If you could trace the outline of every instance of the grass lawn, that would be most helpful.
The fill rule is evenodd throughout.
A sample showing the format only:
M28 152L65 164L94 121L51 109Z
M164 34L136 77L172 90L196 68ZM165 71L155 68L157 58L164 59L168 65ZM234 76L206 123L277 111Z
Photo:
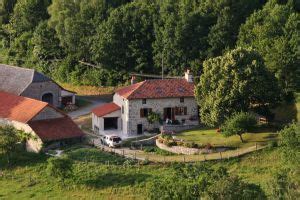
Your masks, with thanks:
M245 143L242 143L238 135L225 138L222 134L217 132L216 129L207 129L203 128L201 129L193 130L182 132L175 136L186 141L193 142L200 144L206 144L210 143L214 146L220 146L237 147L241 148L242 147L248 147L256 145L254 144L256 143L261 144L265 144L271 141L272 140L276 140L278 134L276 133L265 131L267 132L251 133L247 133L243 135L243 139L245 140Z
M9 169L3 167L4 157L0 155L0 168L3 174L0 178L0 185L6 187L0 187L0 199L126 199L146 199L148 184L155 180L158 180L173 175L174 169L169 165L152 165L140 165L127 161L123 158L99 151L101 150L90 148L73 148L67 152L70 157L75 162L73 171L75 176L67 181L64 187L53 177L48 176L46 172L47 160L48 157L44 155L23 153L18 156L18 162L14 163L13 167ZM280 161L278 158L278 151L275 149L267 149L262 151L253 153L240 158L215 162L207 162L212 167L223 166L228 168L229 172L237 175L248 182L259 184L268 194L268 183L272 178L272 174L280 165Z

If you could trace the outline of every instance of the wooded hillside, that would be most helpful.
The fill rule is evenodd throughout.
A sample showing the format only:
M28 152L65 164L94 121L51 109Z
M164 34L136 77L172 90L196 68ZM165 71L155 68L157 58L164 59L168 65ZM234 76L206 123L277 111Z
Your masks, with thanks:
M299 10L299 1L294 0L163 0L67 0L1 0L0 5L0 21L1 27L0 62L35 68L49 75L57 81L96 86L115 85L122 83L128 79L129 72L160 74L162 64L165 74L181 76L186 68L191 68L195 75L201 75L203 63L207 59L223 55L227 51L238 47L253 48L263 57L267 69L275 75L286 94L299 88L299 23L300 19ZM94 67L83 64L79 61L91 63Z

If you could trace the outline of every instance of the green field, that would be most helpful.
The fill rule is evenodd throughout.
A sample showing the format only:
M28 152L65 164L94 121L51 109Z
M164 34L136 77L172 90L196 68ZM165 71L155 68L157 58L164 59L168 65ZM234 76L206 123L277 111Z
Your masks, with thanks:
M56 179L47 175L46 170L46 162L47 156L43 155L28 154L26 153L18 156L19 161L15 163L12 169L1 168L3 174L0 178L0 185L6 187L0 187L0 199L74 199L146 199L148 185L151 181L170 176L174 173L173 168L168 165L156 165L152 164L148 165L134 164L123 159L123 158L102 152L96 149L79 148L68 151L70 157L75 161L74 174L74 178L67 180L66 186L62 186ZM277 150L263 150L263 151L250 154L241 158L232 159L228 161L214 162L210 162L212 167L221 166L225 166L232 173L237 174L246 181L258 184L268 193L268 183L272 178L272 174L280 165ZM3 164L3 156L0 164Z
M243 135L243 139L245 140L245 143L242 143L238 135L235 136L225 137L220 133L217 132L216 129L211 129L201 128L203 129L192 130L183 132L176 135L176 137L184 140L190 142L194 142L198 144L204 145L209 143L210 144L214 146L219 146L236 147L241 148L253 146L257 143L262 145L266 144L271 141L277 139L278 134L273 132L267 131L263 132L251 133L247 133Z

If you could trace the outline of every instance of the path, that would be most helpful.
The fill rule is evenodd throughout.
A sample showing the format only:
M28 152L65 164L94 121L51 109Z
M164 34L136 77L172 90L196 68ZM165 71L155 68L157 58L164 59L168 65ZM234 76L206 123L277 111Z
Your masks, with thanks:
M147 153L141 150L134 150L127 148L112 148L102 145L98 139L95 139L90 142L96 147L99 148L104 151L118 154L124 157L143 161L146 160L153 162L161 163L182 162L198 162L212 160L221 160L228 159L236 157L239 157L258 150L264 149L266 146L257 145L245 148L243 148L235 150L231 150L223 152L213 153L208 154L188 155L180 155L166 156L160 155L153 153Z
M68 113L69 116L73 119L77 118L81 116L86 115L90 113L92 109L96 108L96 107L105 103L107 103L106 100L105 100L100 97L90 97L86 96L88 97L81 97L79 98L87 100L92 103L88 105L78 109L78 110L73 111Z

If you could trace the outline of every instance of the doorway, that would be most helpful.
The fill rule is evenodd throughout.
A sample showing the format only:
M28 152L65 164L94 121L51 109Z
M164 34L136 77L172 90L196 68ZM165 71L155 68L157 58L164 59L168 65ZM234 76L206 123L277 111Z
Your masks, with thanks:
M168 108L164 108L164 120L168 119L173 120L174 120L175 117L174 114L173 108L169 107Z
M42 101L51 104L49 105L53 105L53 94L51 93L47 93L42 96Z
M116 117L110 117L108 118L104 118L104 130L117 130L118 128L118 118Z
M139 135L143 134L143 125L142 124L138 124L137 127L137 134Z

